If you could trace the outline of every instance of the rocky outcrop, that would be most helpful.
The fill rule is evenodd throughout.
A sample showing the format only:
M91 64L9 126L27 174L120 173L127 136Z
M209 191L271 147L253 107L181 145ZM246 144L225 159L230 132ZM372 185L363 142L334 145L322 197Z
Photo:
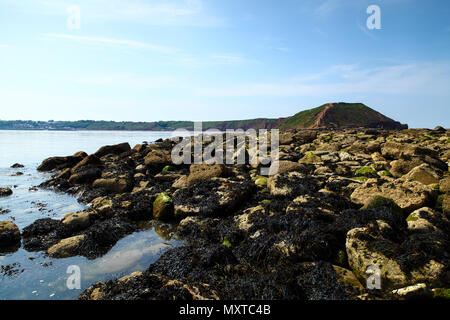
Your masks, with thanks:
M88 210L66 215L62 220L40 219L22 230L24 249L46 251L55 256L81 255L90 258L101 257L122 238L144 226L152 225L166 239L173 237L183 240L183 245L169 250L140 274L93 285L81 295L81 299L132 299L172 298L272 299L408 299L424 292L440 292L450 286L449 224L450 208L447 131L419 130L395 131L359 128L335 130L295 130L282 132L279 150L280 158L272 163L250 163L237 165L172 163L171 152L177 141L168 139L149 144L138 145L130 150L105 148L96 155L85 156L80 162L54 172L54 176L42 185L79 195L79 200L87 204ZM381 288L372 292L367 285L380 270ZM242 144L238 152L249 155L248 145ZM205 150L214 139L208 138L201 143ZM263 175L266 169L274 175Z

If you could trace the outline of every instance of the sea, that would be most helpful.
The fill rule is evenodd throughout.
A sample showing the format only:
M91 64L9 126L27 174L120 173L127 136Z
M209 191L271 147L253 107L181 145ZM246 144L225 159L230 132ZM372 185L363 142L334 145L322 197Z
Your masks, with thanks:
M172 132L104 131L38 131L0 130L0 187L10 187L13 191L13 195L6 197L0 197L0 221L13 221L21 230L41 218L61 219L67 213L80 211L85 208L74 196L35 187L50 177L50 173L41 173L36 170L37 166L46 158L54 156L66 156L82 150L90 155L103 146L126 142L132 146L145 142L150 143L160 138L165 139L173 136ZM157 228L149 227L125 237L117 242L111 250L100 258L90 260L81 256L59 259L50 258L43 252L29 252L21 246L17 251L9 253L0 253L0 300L67 300L76 299L82 291L98 281L105 281L127 275L135 271L143 271L167 250L181 244L180 241L166 238ZM14 169L10 167L17 162L25 167ZM18 171L24 174L17 175ZM75 279L79 276L80 282Z

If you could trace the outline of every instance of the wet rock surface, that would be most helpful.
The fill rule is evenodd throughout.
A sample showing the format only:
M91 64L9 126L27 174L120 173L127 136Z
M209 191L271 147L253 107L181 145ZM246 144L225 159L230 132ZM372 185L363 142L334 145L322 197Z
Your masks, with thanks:
M184 245L167 251L143 273L135 273L128 277L95 284L80 295L80 299L273 299L408 299L419 295L431 297L431 292L441 292L450 286L450 204L448 182L449 138L446 130L401 130L353 129L334 131L286 131L281 134L279 162L270 166L280 169L272 176L261 176L262 164L234 165L206 164L174 164L169 156L177 141L167 140L131 147L126 144L104 147L92 155L78 153L72 156L46 159L40 166L41 170L54 170L54 176L40 186L77 195L90 209L83 212L69 214L61 220L41 219L22 230L22 239L27 250L44 251L54 256L82 255L91 259L105 254L118 240L135 231L143 221L162 220L173 225L171 233L184 241ZM378 269L381 287L370 291L367 283ZM203 147L207 147L210 140L204 140Z

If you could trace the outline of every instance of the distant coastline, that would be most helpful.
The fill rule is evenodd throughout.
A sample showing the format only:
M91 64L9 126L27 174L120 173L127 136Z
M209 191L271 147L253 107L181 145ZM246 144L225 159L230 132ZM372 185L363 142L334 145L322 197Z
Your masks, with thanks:
M299 112L292 116L277 119L259 118L246 120L206 121L202 123L202 130L215 129L223 131L229 129L272 129L277 128L285 130L292 129L322 129L359 127L385 129L407 129L408 126L385 116L361 103L350 103L341 102L337 103L328 103L318 107ZM96 131L171 131L182 129L190 131L194 131L194 121L172 121L138 122L125 121L121 122L111 121L80 120L76 121L56 121L52 120L46 121L18 120L0 120L0 130L36 130L69 131L91 130Z

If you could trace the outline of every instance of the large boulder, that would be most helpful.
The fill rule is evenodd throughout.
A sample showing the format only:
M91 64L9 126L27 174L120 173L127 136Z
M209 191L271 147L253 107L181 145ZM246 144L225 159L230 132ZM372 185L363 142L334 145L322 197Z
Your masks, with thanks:
M381 237L376 238L368 236L369 232L368 227L356 228L351 230L347 233L346 244L346 250L350 267L356 272L362 282L366 283L369 273L377 267L380 271L379 275L381 278L381 285L386 285L396 287L402 287L408 284L407 276L400 266L398 262L393 259L386 254L375 249L378 246L384 246L386 250L395 250L396 244L388 240ZM380 229L390 229L390 226L380 220L376 222Z
M93 154L100 158L106 155L110 154L117 155L127 151L131 150L129 143L122 143L120 144L103 146L96 152Z
M21 237L20 231L18 227L13 222L9 221L0 221L0 248L10 247L16 245L20 243Z
M38 166L37 170L40 171L50 171L54 169L61 170L61 169L70 168L77 164L79 162L83 160L87 155L85 152L78 152L71 156L61 157L51 157L46 159Z
M432 188L415 181L411 181L399 179L395 180L369 179L363 184L355 189L351 195L351 200L356 203L364 205L372 197L377 195L394 200L396 204L406 212L408 213L423 207L433 199L433 192Z

